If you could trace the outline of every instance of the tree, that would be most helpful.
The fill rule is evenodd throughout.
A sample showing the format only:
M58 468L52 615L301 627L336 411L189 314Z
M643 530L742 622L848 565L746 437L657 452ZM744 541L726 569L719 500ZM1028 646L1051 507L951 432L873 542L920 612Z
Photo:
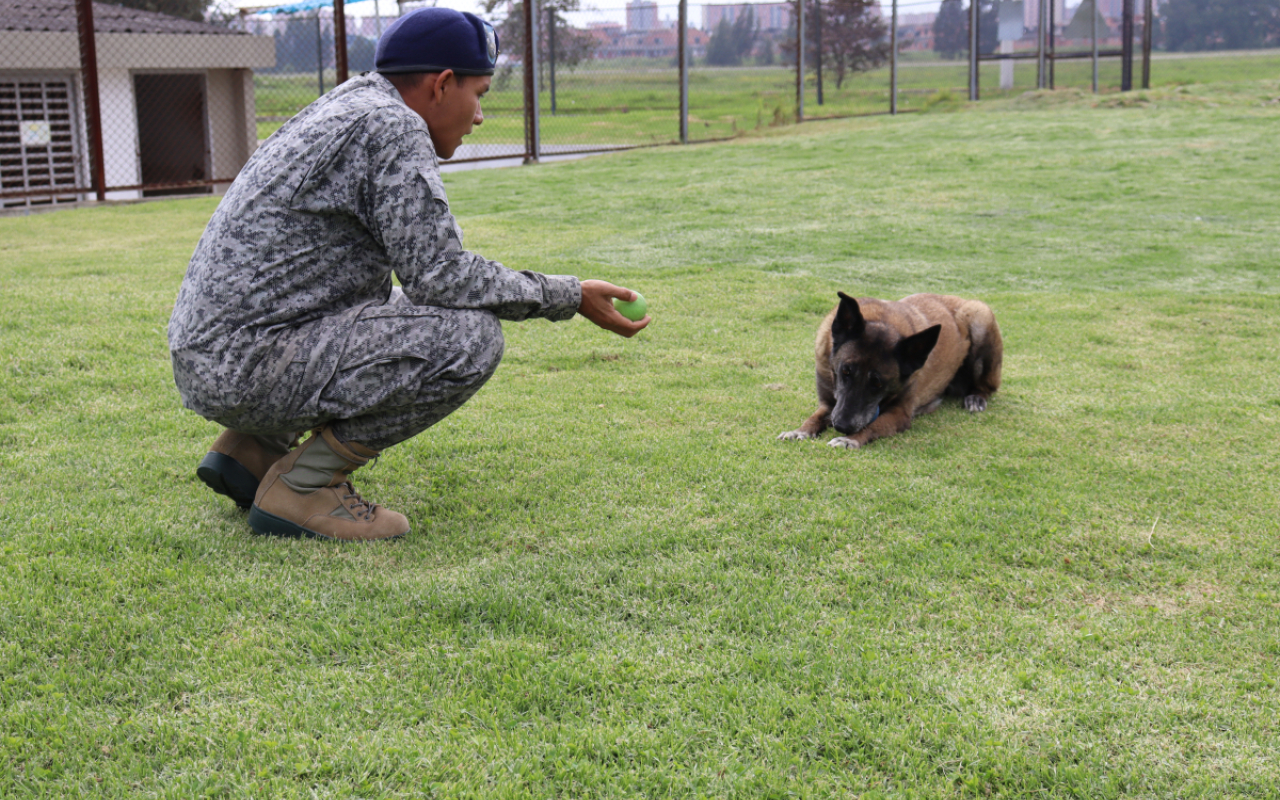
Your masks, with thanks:
M321 51L326 59L331 58L333 52L331 31L324 31L325 36L317 43L318 28L315 15L309 16L292 15L287 19L283 32L275 33L277 63L274 71L285 73L315 73L318 68L318 57Z
M756 63L762 66L772 66L775 62L775 49L772 40L766 38L762 40L761 44L757 52Z
M206 9L211 5L212 0L116 0L116 4L131 8L159 13L195 21L203 21Z
M854 73L871 70L883 64L889 57L888 25L876 12L877 0L826 0L820 3L815 0L806 0L805 13L806 65L812 67L820 62L822 66L835 72L837 89L841 87L845 79ZM795 64L795 28L793 22L786 40L779 46L787 63Z
M817 22L817 15L821 14L821 29L816 24L811 28L816 47L817 32L821 30L821 53L814 53L822 59L822 64L835 72L837 89L841 87L844 79L850 74L871 70L885 63L889 57L888 27L885 21L875 14L876 0L829 0L806 12Z
M1163 40L1167 49L1186 51L1229 49L1246 49L1275 46L1280 46L1280 0L1169 0L1162 8L1160 20L1163 24Z
M347 35L347 52L348 68L351 73L356 73L374 70L376 65L376 42L373 38L353 35Z
M998 48L999 42L999 0L979 0L979 53L984 54L994 54Z
M708 65L719 66L739 66L753 48L758 34L758 27L753 10L747 7L745 12L732 22L722 16L708 43L706 61Z
M598 42L587 32L571 27L564 14L578 10L581 0L537 0L540 28L539 58L545 63L550 55L550 29L547 22L554 17L555 31L555 64L572 68L591 57ZM508 5L507 0L483 0L483 7L486 15L492 17L499 8L507 8L507 15L495 25L499 35L501 52L520 59L525 51L524 0L517 0Z
M958 58L968 51L968 16L961 0L943 0L934 23L934 50L942 57L948 59Z
M943 0L934 24L934 50L944 58L953 59L968 54L970 43L970 32L969 28L970 8L962 5L962 0ZM998 0L977 0L979 15L979 54L993 54L998 47L999 25Z

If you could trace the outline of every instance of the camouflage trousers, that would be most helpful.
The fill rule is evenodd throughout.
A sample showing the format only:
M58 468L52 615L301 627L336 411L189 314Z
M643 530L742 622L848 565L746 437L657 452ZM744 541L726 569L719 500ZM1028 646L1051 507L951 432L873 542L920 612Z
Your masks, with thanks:
M356 442L379 451L415 436L456 410L475 394L495 372L503 355L504 342L500 322L492 312L415 306L396 287L388 304L366 306L354 317L323 318L296 327L269 343L269 351L254 367L236 405L223 409L196 408L205 416L235 430L258 435L291 434L329 424L340 439ZM307 343L327 342L331 347L310 348Z

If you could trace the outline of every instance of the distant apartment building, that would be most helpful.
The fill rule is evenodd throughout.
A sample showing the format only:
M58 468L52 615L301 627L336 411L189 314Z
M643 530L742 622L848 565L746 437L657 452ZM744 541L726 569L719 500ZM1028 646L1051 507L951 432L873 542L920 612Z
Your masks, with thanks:
M932 51L934 46L934 25L937 16L936 12L925 12L922 13L899 14L898 37L900 51L904 52L913 51Z
M746 14L753 13L760 30L769 32L784 31L791 25L791 11L794 5L790 3L769 3L745 4L703 5L703 28L707 31L714 31L722 20L732 24Z
M900 26L912 26L933 25L937 16L937 12L926 12L924 13L917 13L899 14L898 20Z
M592 57L600 59L640 58L673 59L677 57L678 36L674 26L643 30L625 30L621 24L614 22L588 23L587 32L598 42ZM690 58L705 58L709 34L690 27L687 31L686 44Z
M595 21L587 23L587 31L603 45L623 35L625 30L622 24L615 21Z
M655 30L660 28L657 3L650 0L631 0L626 7L626 26L628 31L642 31Z

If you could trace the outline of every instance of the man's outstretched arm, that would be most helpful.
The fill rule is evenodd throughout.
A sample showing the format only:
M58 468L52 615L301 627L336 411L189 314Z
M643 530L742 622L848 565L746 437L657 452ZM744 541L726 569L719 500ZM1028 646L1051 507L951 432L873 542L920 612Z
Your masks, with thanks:
M365 192L366 201L357 212L384 249L407 297L415 304L448 308L489 310L504 320L521 320L532 316L564 321L573 317L581 302L578 278L571 276L552 276L530 271L516 271L464 249L461 232L452 214L434 160L426 129L409 131L381 144L372 156Z

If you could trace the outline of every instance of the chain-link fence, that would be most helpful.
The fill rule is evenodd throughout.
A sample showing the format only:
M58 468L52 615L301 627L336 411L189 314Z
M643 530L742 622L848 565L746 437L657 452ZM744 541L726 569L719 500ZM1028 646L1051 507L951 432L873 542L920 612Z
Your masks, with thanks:
M299 111L338 84L338 63L341 51L336 45L336 21L332 0L322 0L261 9L244 9L231 25L256 36L271 37L276 59L272 66L255 71L254 80L257 136L262 141ZM373 70L376 44L382 28L392 23L397 17L382 15L371 1L344 6L347 70L350 75ZM396 6L393 0L386 0L385 5L394 10Z
M484 102L485 118L452 161L583 153L657 144L715 140L799 120L916 110L944 99L991 98L1039 88L1070 87L1107 92L1162 83L1271 78L1280 70L1280 48L1223 54L1179 51L1230 46L1280 46L1280 6L1242 26L1226 11L1188 23L1181 5L1154 0L973 0L785 0L781 2L688 4L633 0L585 9L579 0L491 2L502 45L491 89ZM196 21L82 0L0 0L0 204L4 207L217 191L231 181L259 143L305 106L355 73L373 69L377 38L397 16L428 0L303 0L293 5L247 9L223 23ZM470 0L443 0L466 11Z
M265 140L295 114L350 75L374 70L377 43L383 30L403 14L423 4L415 0L364 0L342 3L341 19L336 15L334 0L304 0L290 5L243 9L232 25L237 29L273 39L276 57L274 65L254 73L257 139ZM525 156L523 72L519 61L505 55L500 62L501 68L484 103L485 121L456 153L453 162ZM503 51L510 50L504 38ZM457 4L461 11L471 7Z
M1150 86L1154 33L1158 25L1158 0L1081 0L1068 7L1066 0L982 0L966 8L966 29L971 37L965 57L976 43L978 54L970 59L969 97L997 97L1034 89L1077 88L1101 93Z
M5 0L0 3L0 204L7 207L66 202L89 198L114 199L206 191L233 179L255 148L252 72L273 64L272 40L213 24L81 0Z
M573 3L551 1L539 6L536 24L538 43L537 62L539 142L542 155L577 152L673 142L679 139L679 72L677 62L677 41L674 22L660 19L660 10L670 17L677 9L649 4L639 11L621 5L583 10L566 9ZM523 54L526 7L521 3L514 6L501 30L512 54ZM501 68L496 80L503 78Z
M688 140L693 141L711 140L739 135L744 132L794 122L796 118L796 68L794 54L794 2L754 4L709 4L690 8L688 22L690 43Z

